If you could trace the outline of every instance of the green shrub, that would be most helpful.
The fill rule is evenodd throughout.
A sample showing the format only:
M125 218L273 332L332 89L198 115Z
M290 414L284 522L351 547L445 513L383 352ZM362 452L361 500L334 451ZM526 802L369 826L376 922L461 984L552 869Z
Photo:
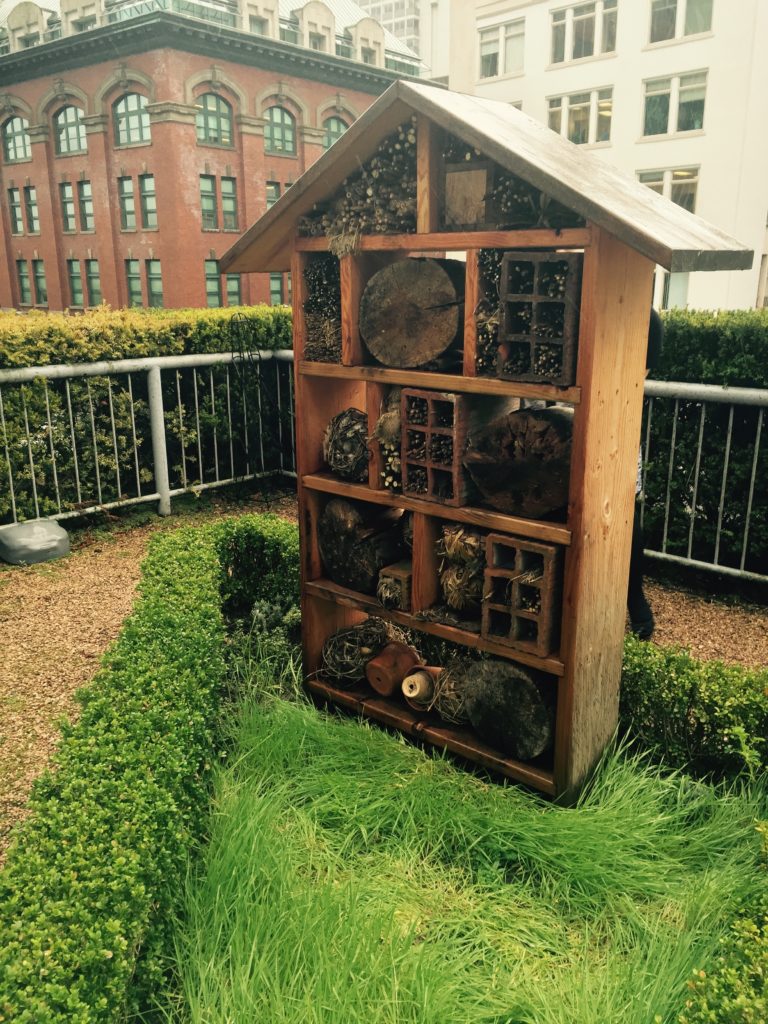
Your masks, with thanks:
M300 591L298 528L275 515L256 516L245 516L222 524L217 536L217 547L220 565L220 581L223 610L228 617L243 617L250 614L257 602L274 605L281 616L299 603Z
M30 801L31 815L21 827L0 878L0 1020L26 1024L116 1023L128 1009L126 993L133 978L136 1000L158 985L168 949L170 918L190 852L204 828L209 774L214 757L213 728L224 671L224 631L218 588L218 567L212 530L185 530L157 538L145 563L140 599L91 686L79 696L83 709L76 725L65 727L53 770L36 783Z
M621 724L630 730L651 753L671 766L682 767L695 772L728 775L768 768L768 670L749 670L715 661L701 663L681 649L663 647L642 642L631 636L625 640L621 687Z
M0 313L0 368L91 362L100 360L228 351L234 347L230 324L234 314L245 314L248 319L248 336L251 349L271 350L292 348L292 330L290 308L283 306L261 306L239 308L174 310L111 309L105 305L79 315L34 312L21 316L16 313Z
M764 388L768 387L768 309L752 310L720 311L672 310L664 314L664 344L661 364L651 373L654 379L683 381L709 384Z

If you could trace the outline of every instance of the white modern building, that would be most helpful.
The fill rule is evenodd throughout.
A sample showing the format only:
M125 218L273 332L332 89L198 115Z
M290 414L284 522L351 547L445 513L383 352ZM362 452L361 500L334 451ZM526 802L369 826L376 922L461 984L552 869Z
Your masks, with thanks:
M595 150L601 157L637 176L639 180L739 239L756 252L752 271L711 274L656 274L655 305L700 308L747 308L766 304L768 183L768 0L594 0L569 5L551 0L450 0L449 86L453 89L509 102L571 140Z
M424 66L424 76L448 84L449 35L449 14L450 0L360 0L359 4L367 13L420 57Z

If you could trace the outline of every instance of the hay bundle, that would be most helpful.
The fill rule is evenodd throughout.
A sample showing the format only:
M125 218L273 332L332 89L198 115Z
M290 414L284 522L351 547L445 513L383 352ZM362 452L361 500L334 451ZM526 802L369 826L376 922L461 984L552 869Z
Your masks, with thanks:
M393 642L405 644L407 639L402 630L390 623L376 617L372 617L358 625L336 632L326 640L322 652L322 674L342 687L349 687L363 680L366 674L366 666L371 659L379 655L386 646Z
M443 527L442 535L437 545L437 552L440 557L450 562L465 564L482 563L484 559L484 540L481 533L459 524L451 524Z
M442 560L440 567L440 582L446 604L455 611L477 613L481 602L483 586L484 554L484 539L481 533L458 524L451 524L443 527L442 534L437 546L437 551Z
M326 429L322 442L323 458L331 470L345 479L356 482L368 482L368 472L369 451L367 443L367 418L364 412L352 407L341 412L332 418Z

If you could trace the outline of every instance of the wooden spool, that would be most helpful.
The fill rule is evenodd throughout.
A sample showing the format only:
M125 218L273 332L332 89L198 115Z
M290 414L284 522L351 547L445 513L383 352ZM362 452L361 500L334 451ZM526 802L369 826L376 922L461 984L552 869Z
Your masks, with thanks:
M386 645L381 652L366 664L366 678L373 689L382 696L390 696L399 691L404 679L419 662L419 656L414 649L405 644L397 642L393 642Z
M401 689L407 703L416 710L423 711L428 709L434 696L435 688L435 682L443 670L441 667L425 666L410 672L402 681Z
M383 365L395 367L418 367L437 359L452 346L463 323L463 307L465 265L459 261L428 259L404 259L393 263L373 274L361 296L359 321L360 333L370 353Z

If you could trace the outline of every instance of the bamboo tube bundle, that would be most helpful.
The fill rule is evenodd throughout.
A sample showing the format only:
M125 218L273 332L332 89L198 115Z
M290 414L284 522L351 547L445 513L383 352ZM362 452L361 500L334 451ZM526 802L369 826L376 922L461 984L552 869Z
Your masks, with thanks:
M490 659L463 663L457 682L464 696L466 713L477 735L492 746L522 761L528 761L546 752L552 745L554 738L555 706L553 683L541 674L506 660Z
M403 554L403 541L400 523L402 511L398 509L384 510L355 504L335 497L328 503L319 519L317 531L318 546L326 575L334 582L365 594L375 595L380 569L399 560Z
M323 646L321 658L322 674L342 687L349 687L365 679L367 663L379 654L391 642L406 644L407 637L398 627L379 618L371 617L358 625L338 631L330 636Z
M306 235L325 235L329 240L329 249L336 255L355 252L359 246L360 236L364 234L406 233L415 231L416 205L416 140L415 117L400 126L382 141L369 161L343 182L339 192L325 207L316 205L311 214L299 221L299 233Z
M368 481L368 464L370 456L367 433L367 418L365 413L352 407L341 412L332 418L327 427L322 441L323 457L330 469L344 479L359 482Z
M341 362L340 268L338 258L329 254L315 254L307 263L304 273L307 295L304 305L306 336L303 357L310 361Z
M495 376L499 326L501 318L501 306L500 297L502 260L505 250L497 249L481 249L478 256L481 297L475 311L477 338L476 373L480 376Z
M400 490L402 482L401 451L401 440L400 387L390 387L384 400L381 414L378 419L370 441L378 442L382 458L383 468L380 472L381 485L386 489Z
M407 703L416 710L427 712L434 711L444 720L454 724L461 724L468 721L464 696L460 680L460 674L451 666L445 668L426 666L413 669L403 680L401 688Z

